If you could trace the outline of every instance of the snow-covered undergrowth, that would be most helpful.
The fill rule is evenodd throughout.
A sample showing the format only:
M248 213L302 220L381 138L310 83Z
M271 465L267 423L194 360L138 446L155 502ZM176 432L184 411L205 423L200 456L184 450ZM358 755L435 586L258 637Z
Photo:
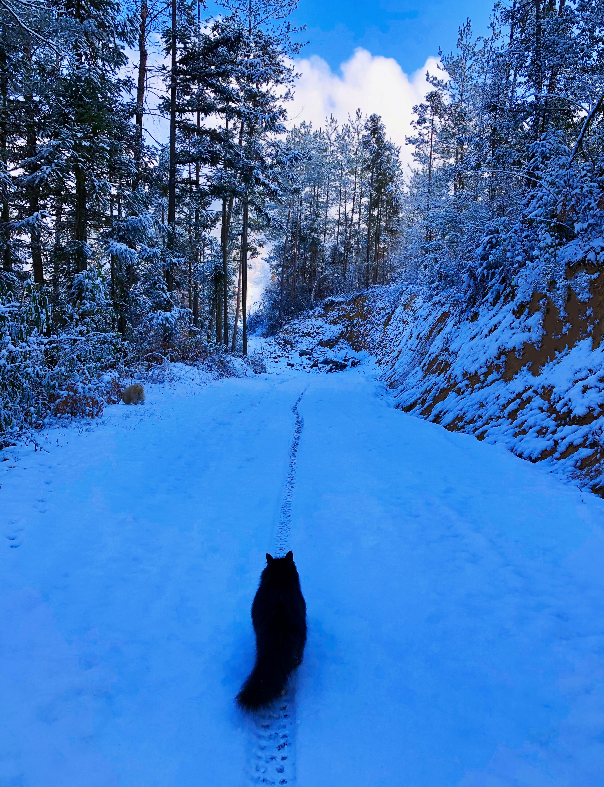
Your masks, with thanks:
M172 363L186 363L208 374L210 379L251 374L264 370L262 359L253 355L247 358L228 353L224 347L207 341L204 334L193 323L191 313L184 309L152 312L137 330L125 335L116 330L108 306L104 283L93 271L87 271L77 275L74 289L77 305L68 307L58 325L53 323L53 302L46 291L27 285L20 299L0 281L0 448L25 439L36 444L36 431L70 418L99 418L106 405L117 404L125 387L133 382L151 383L164 381Z
M66 333L48 338L37 334L20 341L5 334L0 337L0 448L25 440L36 443L38 430L74 418L94 419L102 416L105 406L119 403L124 388L133 382L150 383L162 382L173 376L175 367L183 367L182 363L171 364L169 352L134 353L131 346L121 341L119 335L98 332L83 335ZM210 380L233 376L239 377L263 370L262 359L254 357L246 359L206 346L204 352L186 359L190 367L198 370Z
M548 461L561 473L585 483L598 494L604 493L603 447L604 409L604 349L601 345L604 310L604 272L594 263L569 266L565 290L544 294L537 292L528 277L492 289L482 301L472 293L451 292L436 294L416 286L376 288L348 299L330 299L306 317L289 324L282 335L303 349L313 349L314 356L346 354L347 348L374 354L400 408L439 423L451 430L467 432L487 441L503 444L516 455L534 461Z

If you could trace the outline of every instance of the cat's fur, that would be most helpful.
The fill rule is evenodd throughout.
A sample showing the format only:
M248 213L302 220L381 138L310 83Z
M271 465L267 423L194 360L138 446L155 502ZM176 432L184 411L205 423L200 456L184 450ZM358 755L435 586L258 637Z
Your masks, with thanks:
M262 573L259 587L252 605L252 619L256 637L256 664L237 697L237 703L245 710L253 711L269 704L283 694L290 675L301 664L306 638L306 605L301 591L298 573L290 550L284 558L274 558L267 553L267 565Z

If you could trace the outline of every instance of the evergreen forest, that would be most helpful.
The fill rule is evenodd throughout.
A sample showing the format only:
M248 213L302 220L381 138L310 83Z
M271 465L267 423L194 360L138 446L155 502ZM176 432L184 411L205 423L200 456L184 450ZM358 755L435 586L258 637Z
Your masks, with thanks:
M428 95L415 109L410 138L415 166L406 170L381 118L358 111L343 124L328 117L321 128L287 121L287 107L296 83L295 61L305 36L288 21L296 0L223 0L219 13L211 17L202 3L183 0L0 0L0 433L9 439L58 415L96 415L116 394L124 369L156 367L166 360L194 361L248 353L248 330L272 332L322 299L404 280L437 290L460 288L474 294L514 284L521 271L555 299L565 297L567 260L604 261L604 0L500 0L493 10L489 35L475 37L469 21L461 27L456 52L441 54L439 71L430 74ZM260 256L270 264L271 278L260 307L248 316L248 270ZM167 143L153 138L149 118L162 117Z

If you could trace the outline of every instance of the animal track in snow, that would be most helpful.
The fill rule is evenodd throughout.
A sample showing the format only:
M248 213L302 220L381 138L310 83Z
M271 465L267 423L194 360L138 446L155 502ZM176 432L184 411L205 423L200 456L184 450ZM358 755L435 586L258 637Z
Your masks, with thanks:
M246 777L252 785L266 785L272 787L293 786L295 781L293 749L295 728L295 705L293 693L289 692L269 708L254 714L251 720L250 750L247 760Z
M291 685L285 695L269 707L254 714L250 720L250 733L249 750L246 760L246 777L249 784L271 787L292 787L295 783L295 764L294 751L295 729L295 691ZM284 497L280 512L275 542L275 555L280 557L285 555L290 548L291 518L291 508L296 478L297 451L304 424L303 419L299 412L298 407L306 389L299 396L292 408L295 420L292 444L290 449L288 471L285 486Z
M5 537L7 540L10 548L18 548L21 544L21 540L20 535L24 529L21 527L10 527L5 533Z

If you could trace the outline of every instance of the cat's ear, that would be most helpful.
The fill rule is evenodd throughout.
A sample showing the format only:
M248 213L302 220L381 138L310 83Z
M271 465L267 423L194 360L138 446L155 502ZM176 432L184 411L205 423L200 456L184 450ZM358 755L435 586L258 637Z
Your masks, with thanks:
M293 553L292 551L288 551L285 557L289 560L293 562Z
M270 564L275 559L268 553L266 553L267 564Z

